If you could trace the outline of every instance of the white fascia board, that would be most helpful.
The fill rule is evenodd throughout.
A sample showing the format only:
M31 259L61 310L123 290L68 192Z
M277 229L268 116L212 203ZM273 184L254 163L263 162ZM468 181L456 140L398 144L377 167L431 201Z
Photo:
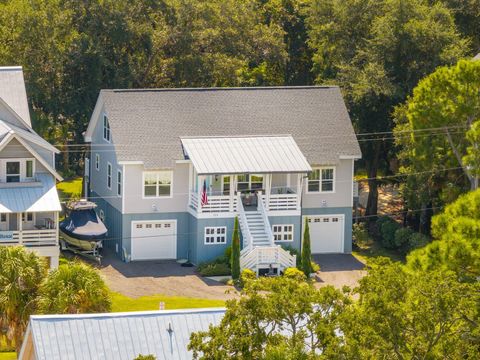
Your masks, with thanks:
M89 124L85 133L84 138L85 142L92 142L92 138L94 130L97 124L99 117L101 108L102 108L104 101L103 102L102 90L101 90L97 99L97 101L90 119Z
M4 105L11 114L18 120L28 129L32 129L30 125L13 110L8 103L6 103L0 96L0 103Z
M351 159L356 160L361 159L361 156L357 155L341 155L339 156L340 160L347 160Z
M121 165L144 165L144 162L142 161L130 161L126 160L128 161L118 161L118 164Z

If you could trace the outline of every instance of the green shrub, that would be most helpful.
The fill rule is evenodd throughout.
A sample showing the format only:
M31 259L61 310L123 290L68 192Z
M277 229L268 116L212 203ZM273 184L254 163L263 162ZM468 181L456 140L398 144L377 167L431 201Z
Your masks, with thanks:
M308 278L311 273L312 273L311 258L311 249L310 236L308 218L305 218L305 223L303 239L302 247L301 262L301 267L304 273Z
M377 224L381 237L381 241L384 247L392 249L396 248L395 243L395 233L401 226L395 221L392 218L384 216L385 217L381 217L377 220Z
M407 248L411 237L414 233L414 231L409 228L403 227L396 230L394 238L394 243L395 249L398 249L403 251Z
M311 264L312 272L315 273L319 271L320 271L320 265L315 262L312 259Z
M222 276L231 275L231 271L228 265L224 263L208 262L209 263L204 263L199 265L197 269L201 276Z
M430 239L425 235L420 233L414 232L411 236L407 245L408 245L407 250L409 252L416 249L423 247L429 243Z
M231 260L230 265L232 278L235 280L238 280L240 276L240 243L239 226L238 217L235 217L234 223L234 227L232 239L232 243Z
M369 234L365 223L355 223L357 224L353 224L353 231L352 235L353 239L352 239L354 244L358 247L362 247L368 244L371 240L370 236Z
M285 269L284 274L285 277L298 280L299 281L305 281L306 279L306 277L302 270L300 270L297 268L290 267L290 268Z
M282 246L284 250L288 251L291 255L295 255L296 257L296 267L299 268L301 264L301 259L300 252L295 248L289 245L285 246Z
M240 286L243 287L245 286L247 282L252 280L256 279L256 273L253 271L249 269L245 269L241 272L240 279Z
M223 260L228 264L229 264L231 258L232 252L232 246L229 246L225 249L224 254Z
M153 355L139 355L133 360L156 360L156 357Z

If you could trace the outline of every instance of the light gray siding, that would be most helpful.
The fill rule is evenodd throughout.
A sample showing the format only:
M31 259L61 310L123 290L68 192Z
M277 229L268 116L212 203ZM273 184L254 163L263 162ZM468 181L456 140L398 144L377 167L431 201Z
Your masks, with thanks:
M335 191L332 193L307 193L307 182L305 182L302 199L302 208L318 208L323 207L327 208L344 207L352 207L353 195L352 191L353 189L353 160L349 159L347 160L340 160L335 166Z
M117 171L120 170L123 174L122 167L118 164L114 146L120 147L123 145L121 144L114 145L114 135L111 131L111 141L109 142L103 139L103 116L106 110L102 108L102 111L99 112L99 119L92 138L90 164L90 190L94 192L101 197L112 206L119 211L122 212L122 197L117 195ZM107 186L107 165L109 162L112 166L112 185L110 189ZM99 170L96 170L95 165L96 154L100 155L100 165ZM93 197L91 200L95 200Z
M156 212L162 213L183 212L187 212L189 189L189 164L183 163L177 163L173 170L172 197L158 198L143 198L143 165L125 165L125 172L124 176L125 186L125 204L124 213L129 213L131 214Z
M15 158L34 158L33 154L28 150L16 139L12 139L2 150L0 153L0 158L4 159ZM50 173L37 159L35 162L35 172L45 172ZM1 175L4 169L0 169L0 173ZM52 153L49 151L50 157L52 157Z

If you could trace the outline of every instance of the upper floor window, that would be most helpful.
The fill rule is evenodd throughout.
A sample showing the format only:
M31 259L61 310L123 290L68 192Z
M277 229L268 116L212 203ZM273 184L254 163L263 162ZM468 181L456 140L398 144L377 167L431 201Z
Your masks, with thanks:
M110 190L112 186L112 166L109 162L107 165L107 186Z
M144 172L144 187L143 191L144 197L170 197L172 192L172 171L159 171L157 172Z
M107 117L104 113L103 118L103 137L106 141L110 142L111 135L109 122Z
M25 171L26 173L25 177L30 179L33 178L34 170L34 161L32 160L26 160L26 167Z
M122 173L119 169L117 172L117 195L120 196L121 196L122 192Z
M7 183L14 182L20 182L20 161L7 161L6 164L6 181Z
M237 191L246 191L250 190L252 191L259 190L263 189L263 175L255 174L241 174L237 176Z
M308 181L307 192L313 193L314 192L334 192L335 171L335 167L324 167L315 169L308 175Z
M98 172L100 168L100 156L101 155L97 154L95 156L95 167Z

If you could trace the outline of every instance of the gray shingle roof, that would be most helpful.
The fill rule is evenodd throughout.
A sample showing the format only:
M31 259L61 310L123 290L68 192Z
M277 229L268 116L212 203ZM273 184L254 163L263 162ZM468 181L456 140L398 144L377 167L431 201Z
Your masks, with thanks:
M30 329L37 360L62 359L81 359L132 360L140 354L144 355L153 354L159 360L166 359L170 360L191 359L193 354L187 350L191 333L208 330L209 325L218 325L223 317L225 310L218 308L211 309L194 309L162 311L98 314L59 315L30 316Z
M255 88L168 89L120 90L101 90L109 120L118 161L143 161L146 168L171 168L175 160L183 159L180 137L199 136L292 135L309 162L314 165L338 163L339 156L361 156L360 149L339 88L335 87L261 87Z

